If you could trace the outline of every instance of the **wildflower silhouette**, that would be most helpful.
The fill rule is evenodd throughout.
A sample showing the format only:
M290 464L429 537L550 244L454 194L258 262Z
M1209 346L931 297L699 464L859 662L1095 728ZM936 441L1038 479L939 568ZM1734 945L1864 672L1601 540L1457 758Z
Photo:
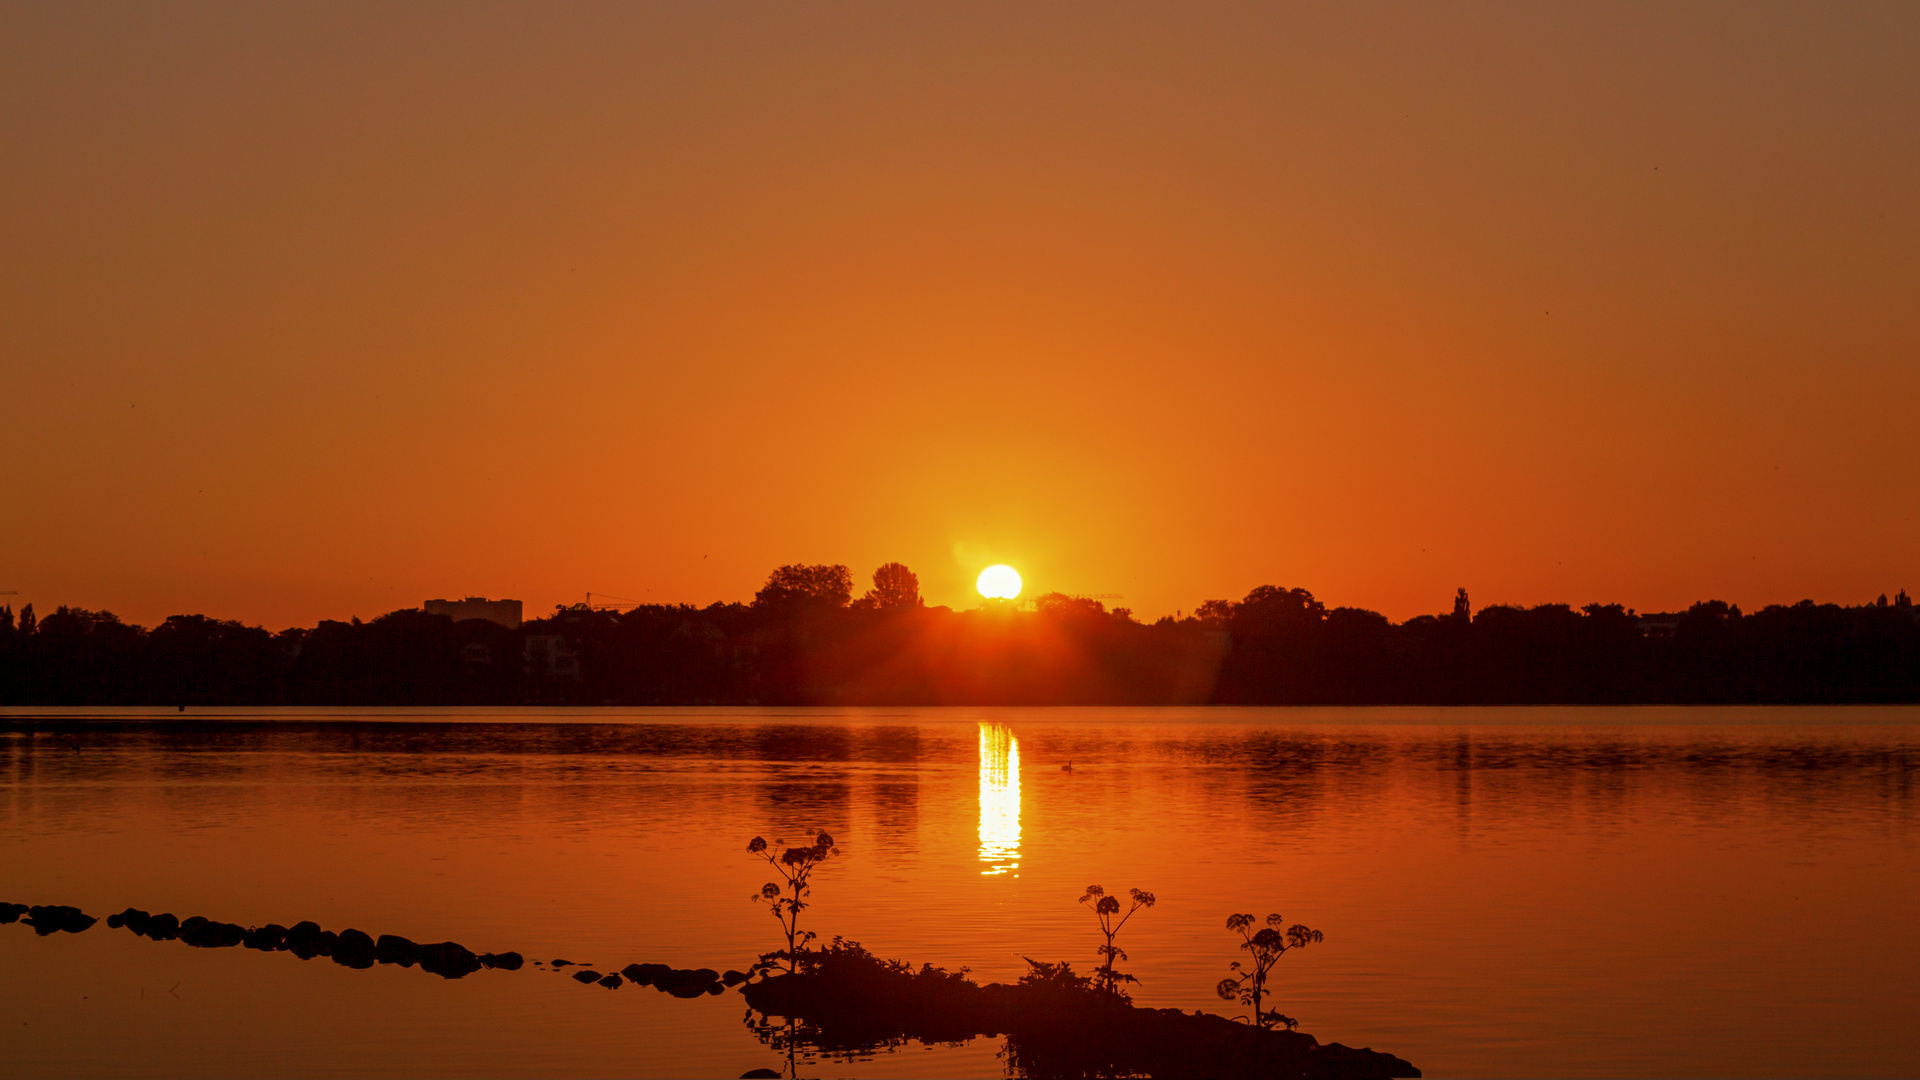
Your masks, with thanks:
M1242 948L1251 954L1251 967L1244 969L1241 961L1234 961L1230 967L1241 972L1240 976L1222 979L1215 990L1222 1000L1236 1000L1252 1008L1256 1026L1266 1028L1280 1025L1291 1031L1297 1027L1297 1021L1274 1010L1263 1011L1261 1005L1270 971L1285 952L1323 941L1322 932L1297 924L1280 931L1285 920L1278 914L1267 915L1265 928L1253 932L1254 916L1250 914L1235 914L1228 917L1225 928L1243 937Z
M1118 985L1123 982L1138 983L1136 976L1115 971L1113 965L1116 960L1127 960L1127 955L1114 944L1114 939L1126 922L1139 910L1152 907L1157 900L1153 894L1136 888L1129 891L1131 902L1123 915L1119 896L1107 895L1102 887L1098 884L1089 886L1079 902L1093 901L1092 907L1106 942L1096 950L1103 962L1093 976L1096 986L1107 993L1118 994Z
M798 930L799 913L808 906L811 872L837 851L832 836L821 831L811 846L785 848L779 856L763 837L755 837L748 846L747 851L766 860L785 882L784 894L780 882L767 882L751 900L768 903L771 912L780 923L789 944L784 954L771 954L775 958L785 959L789 973L796 972L798 953L817 936L813 932Z

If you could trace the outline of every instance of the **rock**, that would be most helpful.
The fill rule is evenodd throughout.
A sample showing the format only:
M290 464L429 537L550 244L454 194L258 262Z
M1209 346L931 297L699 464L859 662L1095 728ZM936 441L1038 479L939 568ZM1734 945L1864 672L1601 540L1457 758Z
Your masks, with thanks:
M1385 1080L1389 1078L1416 1078L1421 1076L1421 1071L1403 1058L1365 1048L1356 1050L1338 1043L1316 1046L1308 1059L1307 1075L1314 1080Z
M0 924L10 924L16 922L31 909L26 905L10 903L0 903Z
M718 982L718 973L708 969L689 970L685 969L672 969L664 982L656 981L655 985L676 998L689 999L705 995L711 990L725 991Z
M271 923L264 926L249 930L241 942L245 947L262 951L277 951L286 948L288 933L287 927Z
M318 924L311 921L302 921L287 930L284 947L304 960L330 952L331 942L326 942L323 949L324 934Z
M574 962L564 959L555 959L550 962L550 966L557 969L571 966Z
M62 905L38 905L27 908L28 916L26 921L33 926L37 935L44 936L57 932L80 933L94 925L98 920L73 907Z
M749 976L735 969L729 969L720 977L725 987L732 987L748 981Z
M705 993L711 996L718 996L724 994L727 988L722 984L718 982L714 982L706 985L704 989Z
M183 924L178 938L190 946L201 948L221 948L238 946L245 938L247 931L237 924L207 920L196 917Z
M409 939L395 935L382 935L376 942L375 951L376 959L383 964L395 964L405 967L412 967L418 961L418 947Z
M182 938L210 922L205 917L197 916L192 916L180 922L178 932Z
M335 963L358 969L364 969L373 966L377 957L376 947L373 939L364 932L350 928L339 933L331 950L331 957Z
M508 970L519 970L525 961L519 952L510 952L500 954L490 953L481 954L478 958L483 967Z
M573 973L572 978L584 984L596 983L601 977L600 974L590 969L586 969Z
M170 913L162 913L149 918L145 935L155 941L170 940L177 937L180 926L179 919Z
M740 1080L781 1080L783 1074L774 1070L766 1068L756 1068L741 1074Z
M667 965L654 963L630 964L622 973L639 985L648 986L664 989L664 981L670 977L673 969Z
M127 928L138 934L144 933L145 928L151 917L148 913L142 910L129 907L120 913L108 917L107 923L110 928Z
M609 989L616 989L623 985L623 981L620 975L614 974L609 974L597 980L598 984Z
M449 941L437 943L419 945L417 949L418 961L423 970L449 979L460 978L479 970L482 966L480 959L463 946Z
M285 948L304 960L319 956L330 956L337 942L339 936L331 931L322 931L312 922L304 922L289 930Z

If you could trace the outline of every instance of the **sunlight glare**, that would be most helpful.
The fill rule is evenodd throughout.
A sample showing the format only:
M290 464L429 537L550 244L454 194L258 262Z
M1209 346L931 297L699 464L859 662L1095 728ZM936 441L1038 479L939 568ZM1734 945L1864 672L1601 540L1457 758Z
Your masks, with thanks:
M997 564L983 569L977 579L976 588L982 596L991 599L1011 600L1019 596L1023 584L1019 573L1013 568L1004 564Z
M983 877L1012 873L1017 878L1020 837L1020 769L1019 744L1009 728L996 724L981 723L979 737L979 859L988 866L982 872Z

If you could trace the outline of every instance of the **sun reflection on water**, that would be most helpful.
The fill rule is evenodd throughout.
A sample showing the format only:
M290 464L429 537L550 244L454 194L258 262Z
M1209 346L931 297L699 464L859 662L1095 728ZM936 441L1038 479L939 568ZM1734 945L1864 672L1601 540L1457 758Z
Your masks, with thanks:
M1005 725L981 723L979 737L979 858L986 866L982 875L1018 874L1020 833L1020 761L1018 740Z

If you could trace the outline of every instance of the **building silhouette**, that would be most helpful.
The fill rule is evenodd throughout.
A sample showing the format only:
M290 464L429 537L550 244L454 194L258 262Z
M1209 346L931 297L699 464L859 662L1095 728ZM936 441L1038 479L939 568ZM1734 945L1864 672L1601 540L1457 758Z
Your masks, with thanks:
M457 622L476 619L491 621L508 629L518 629L522 623L522 602L514 599L491 600L481 597L468 596L460 600L431 599L424 602L424 611L430 615L445 615Z

